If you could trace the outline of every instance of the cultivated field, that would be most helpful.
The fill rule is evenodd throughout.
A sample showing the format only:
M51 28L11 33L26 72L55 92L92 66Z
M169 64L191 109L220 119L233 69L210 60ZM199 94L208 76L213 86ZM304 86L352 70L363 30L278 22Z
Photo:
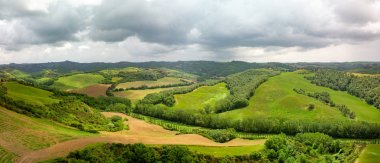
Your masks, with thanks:
M200 87L189 93L185 94L180 94L174 95L176 103L173 107L174 108L189 109L193 110L202 109L207 105L214 106L217 101L222 99L226 97L229 93L225 83L220 83L213 86L204 86Z
M129 90L125 91L113 92L115 96L120 97L124 97L129 99L133 101L141 100L142 99L147 95L153 93L157 93L163 91L170 90L178 88L183 88L181 87L171 87L167 88L157 88L153 89L137 90ZM184 87L186 87L185 85Z
M26 86L15 82L7 82L6 84L7 90L8 88L7 95L15 100L19 100L24 101L28 103L40 105L46 104L50 104L59 102L59 100L51 98L52 93L51 92L36 88L30 86Z
M380 158L380 145L378 144L369 144L362 152L360 156L359 157L358 162L361 163L374 163L379 162Z
M300 88L306 91L319 92L325 91L329 93L333 101L338 104L344 104L354 112L356 113L356 119L372 122L380 122L380 111L365 102L364 101L345 92L337 91L324 87L314 85L304 78L304 75L297 72L287 72L271 78L257 89L254 96L250 100L250 105L245 108L222 113L223 116L227 116L233 119L237 119L245 117L279 117L293 119L327 119L342 120L346 119L339 111L338 109L328 106L317 100L297 93L293 91L293 88ZM307 108L308 104L315 104L316 108L312 111L308 111Z
M71 92L79 93L83 94L87 94L89 96L96 97L103 96L107 96L106 93L107 90L110 85L104 84L94 84L96 85L92 85L84 88L76 89L72 90Z
M76 74L74 75L66 76L58 78L58 80L54 82L54 84L50 87L57 88L63 90L64 90L83 88L91 85L98 84L105 78L103 76L95 74Z
M131 82L121 83L115 88L137 88L143 86L151 87L164 86L176 84L179 84L184 83L180 78L168 77L163 77L165 78L161 78L156 81L137 81Z

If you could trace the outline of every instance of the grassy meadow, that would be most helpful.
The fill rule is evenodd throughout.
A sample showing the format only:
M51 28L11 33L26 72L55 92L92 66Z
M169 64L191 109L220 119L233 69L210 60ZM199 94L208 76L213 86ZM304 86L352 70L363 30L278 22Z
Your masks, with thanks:
M131 82L121 83L115 88L135 88L139 87L144 86L144 85L149 87L162 86L175 84L179 84L184 83L180 78L170 77L163 77L165 78L161 78L156 81L137 81Z
M50 87L57 88L63 90L74 89L83 88L91 85L98 84L104 79L104 77L100 75L96 74L76 74L74 75L66 76L58 78L58 80L54 82L54 84Z
M358 159L359 161L357 162L362 163L372 163L379 162L380 160L380 145L378 144L370 144L366 146L364 150L361 154Z
M29 86L23 85L16 82L7 82L6 85L8 92L7 90L7 95L15 100L19 100L27 102L32 104L36 104L40 105L56 103L60 101L56 99L54 99L50 97L53 93L51 92L36 88Z
M224 98L229 94L229 90L226 88L226 84L224 83L220 83L212 86L204 86L200 87L189 93L185 94L180 94L174 95L176 103L173 107L174 108L189 109L193 110L202 109L207 105L213 106L218 101Z
M44 148L63 141L86 136L90 136L94 134L92 134L85 132L69 127L63 125L49 120L39 118L35 118L29 117L25 115L19 114L1 107L0 108L0 136L1 140L11 145L12 149L16 151L15 153L19 152L30 151Z
M220 114L233 119L238 119L246 117L279 117L291 119L327 119L342 120L346 119L339 111L338 109L328 106L317 100L297 93L293 91L293 88L300 88L306 91L317 92L325 91L329 93L333 101L338 104L343 104L356 113L356 119L371 122L380 122L380 111L358 98L348 94L347 92L337 91L324 87L314 85L304 78L304 75L297 72L286 72L271 78L266 82L259 86L254 95L250 100L250 105L242 109L238 109ZM308 104L315 104L316 108L309 112L307 108Z

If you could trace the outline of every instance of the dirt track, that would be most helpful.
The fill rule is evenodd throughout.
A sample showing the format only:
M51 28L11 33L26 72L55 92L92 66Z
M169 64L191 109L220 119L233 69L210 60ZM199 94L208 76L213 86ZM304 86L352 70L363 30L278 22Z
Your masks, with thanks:
M62 157L66 156L69 152L80 149L90 144L102 142L103 143L118 143L129 144L133 143L156 144L167 144L190 145L215 146L242 146L263 144L266 140L251 140L235 139L229 142L225 143L217 143L204 137L199 135L193 134L176 135L176 132L163 129L161 126L150 124L142 120L137 119L118 113L102 113L107 116L118 115L123 117L127 117L129 121L127 123L129 124L130 130L111 133L112 132L102 132L100 136L94 137L89 137L72 140L60 143L44 149L39 150L24 154L16 161L25 163L35 162L58 157Z

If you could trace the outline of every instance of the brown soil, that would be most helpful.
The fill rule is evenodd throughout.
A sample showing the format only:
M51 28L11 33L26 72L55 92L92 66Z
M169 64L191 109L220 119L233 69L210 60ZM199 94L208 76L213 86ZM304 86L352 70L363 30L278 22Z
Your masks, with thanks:
M161 126L150 124L142 120L136 119L127 115L119 113L115 113L105 112L104 115L109 116L117 115L128 119L128 123L130 130L126 130L117 132L102 132L100 136L94 137L89 137L72 140L60 143L47 148L35 151L25 154L19 159L16 161L21 162L36 162L53 158L66 156L69 152L83 148L89 144L98 143L118 143L129 144L133 143L156 144L166 144L189 145L214 146L242 146L264 144L265 140L253 140L235 139L229 142L225 143L216 143L211 140L199 135L195 134L190 134L176 135L176 132L163 129Z
M86 94L93 97L106 96L106 91L110 85L108 84L97 84L93 85L83 88L72 90L69 91L72 92L78 93L85 94Z

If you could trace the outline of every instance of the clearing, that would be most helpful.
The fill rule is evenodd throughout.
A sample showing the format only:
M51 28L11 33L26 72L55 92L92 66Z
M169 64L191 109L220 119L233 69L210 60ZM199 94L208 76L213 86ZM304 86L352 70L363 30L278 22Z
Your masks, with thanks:
M63 90L64 90L83 88L91 85L98 84L105 78L101 75L95 74L76 74L74 75L66 76L58 78L58 80L54 82L54 84L50 87L57 88Z
M250 105L242 109L238 109L220 114L229 118L238 119L245 117L278 117L292 119L324 119L347 120L338 109L330 107L319 101L310 97L298 94L292 90L294 88L298 88L312 92L328 92L330 95L332 100L337 104L344 104L356 114L356 119L371 122L380 122L380 111L362 100L347 93L348 92L337 91L324 87L314 85L304 78L304 75L297 72L286 72L274 77L272 77L266 82L259 86L254 95L250 100ZM308 111L307 108L308 104L315 104L316 108L312 111Z
M6 83L7 91L7 96L15 100L19 100L24 101L28 103L39 105L50 104L59 102L59 100L55 99L54 99L50 97L53 93L51 92L29 86L23 85L16 82L8 82Z

